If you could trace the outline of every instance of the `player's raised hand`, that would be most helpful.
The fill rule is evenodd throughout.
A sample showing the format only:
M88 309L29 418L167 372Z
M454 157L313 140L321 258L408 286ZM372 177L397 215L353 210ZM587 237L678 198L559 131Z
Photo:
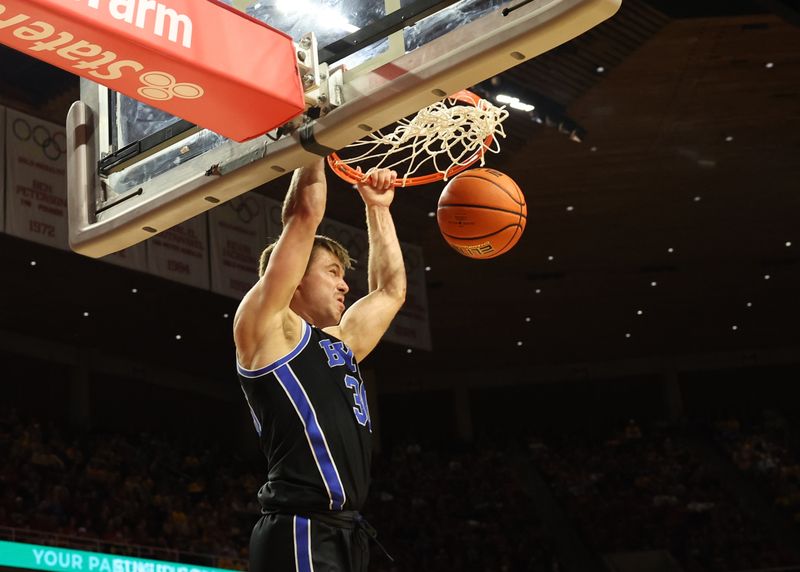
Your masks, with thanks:
M378 169L371 172L360 182L356 185L359 193L367 206L383 206L388 207L391 203L394 197L394 184L397 178L397 172L387 169Z

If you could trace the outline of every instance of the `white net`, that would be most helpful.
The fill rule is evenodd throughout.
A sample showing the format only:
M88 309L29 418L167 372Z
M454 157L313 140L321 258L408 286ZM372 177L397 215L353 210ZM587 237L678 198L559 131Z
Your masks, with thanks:
M349 150L357 154L345 158L339 157L339 161L354 168L359 167L367 174L376 169L387 168L396 170L402 185L410 177L439 172L445 181L456 167L470 165L480 158L480 165L484 166L484 152L500 152L499 137L506 138L502 123L509 115L504 107L497 107L485 99L479 99L476 105L465 104L453 97L421 109L413 118L400 120L392 132L384 133L380 130L348 146ZM486 144L490 135L492 140Z

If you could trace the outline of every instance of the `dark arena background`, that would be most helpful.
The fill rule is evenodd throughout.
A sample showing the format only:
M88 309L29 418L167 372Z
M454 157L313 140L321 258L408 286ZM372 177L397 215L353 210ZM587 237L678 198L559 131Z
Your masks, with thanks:
M422 247L431 351L385 342L364 363L376 441L371 494L364 512L395 562L372 547L371 571L563 572L800 571L800 12L796 1L709 1L625 0L619 14L581 37L474 88L488 99L503 91L536 105L536 112L511 112L501 153L486 161L518 182L528 201L528 229L514 250L492 261L469 260L450 249L440 237L433 214L442 185L399 191L393 209L401 241ZM245 570L250 530L260 514L255 495L267 472L235 373L232 334L233 298L0 233L0 569L118 572L185 572L208 569ZM0 45L0 105L61 125L79 93L78 79ZM329 174L328 217L349 225L362 225L363 210L355 193ZM273 200L282 200L288 176L255 191Z

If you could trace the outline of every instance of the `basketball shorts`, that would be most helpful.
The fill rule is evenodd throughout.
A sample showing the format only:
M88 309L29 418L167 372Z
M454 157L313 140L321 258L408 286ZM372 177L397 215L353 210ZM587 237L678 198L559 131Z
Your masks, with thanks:
M339 522L336 518L315 517L315 513L300 515L271 512L263 515L255 525L250 539L250 559L249 572L326 572L366 572L369 558L369 535L360 527L351 522Z

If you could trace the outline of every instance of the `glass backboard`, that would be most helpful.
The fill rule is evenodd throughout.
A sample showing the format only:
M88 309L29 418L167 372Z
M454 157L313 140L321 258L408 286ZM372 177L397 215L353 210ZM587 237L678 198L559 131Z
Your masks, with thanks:
M95 258L121 250L309 162L330 150L337 150L460 89L467 88L572 39L615 14L621 0L463 0L459 2L387 0L383 3L365 0L226 0L227 4L290 35L299 46L310 31L315 34L318 55L332 77L336 69L340 79L329 95L338 104L325 113L309 108L300 129L275 131L240 144L88 81L81 80L81 101L74 105L68 116L70 237L72 249ZM218 42L236 42L237 38L218 38Z

